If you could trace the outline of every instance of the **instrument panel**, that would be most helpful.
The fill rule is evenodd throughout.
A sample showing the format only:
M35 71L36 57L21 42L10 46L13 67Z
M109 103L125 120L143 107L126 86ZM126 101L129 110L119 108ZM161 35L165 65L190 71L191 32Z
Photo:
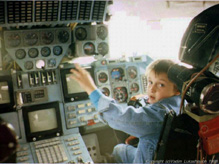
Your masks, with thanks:
M80 25L75 28L73 32L73 36L75 44L76 49L76 53L75 55L79 57L84 56L95 56L96 58L100 58L105 57L103 58L109 57L109 53L108 36L108 29L107 25L101 24L97 25L90 26L84 25Z
M40 29L18 30L4 30L4 37L5 43L4 41L5 48L8 53L11 57L11 58L15 60L22 70L28 72L28 71L48 69L53 69L57 68L62 59L67 52L68 48L71 43L71 31L69 27L63 27L59 28L52 28Z

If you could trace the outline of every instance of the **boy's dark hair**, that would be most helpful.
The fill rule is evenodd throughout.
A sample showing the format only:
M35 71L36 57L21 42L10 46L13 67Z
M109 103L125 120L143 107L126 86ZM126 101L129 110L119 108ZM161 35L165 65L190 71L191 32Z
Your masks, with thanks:
M172 60L166 59L159 59L149 64L146 69L146 77L149 73L149 72L153 70L155 73L156 74L163 73L167 73L169 68L173 65L175 64Z

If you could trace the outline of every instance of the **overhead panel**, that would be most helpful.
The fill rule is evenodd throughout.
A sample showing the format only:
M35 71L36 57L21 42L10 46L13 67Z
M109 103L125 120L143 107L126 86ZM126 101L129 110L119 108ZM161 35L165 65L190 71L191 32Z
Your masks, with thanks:
M35 25L54 24L54 25L59 24L75 22L76 23L84 23L99 22L103 22L105 19L107 11L107 5L109 5L108 0L101 0L103 1L95 0L87 0L89 1L81 0L71 0L67 1L65 0L45 1L41 0L33 1L19 1L21 0L15 1L5 0L0 2L0 24L2 27L13 26Z

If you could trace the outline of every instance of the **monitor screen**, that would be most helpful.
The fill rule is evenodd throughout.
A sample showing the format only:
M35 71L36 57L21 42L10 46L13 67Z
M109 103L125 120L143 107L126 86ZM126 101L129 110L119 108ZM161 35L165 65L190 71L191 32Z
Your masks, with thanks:
M5 104L10 103L10 96L8 83L6 81L2 81L1 83L0 81L0 104Z
M72 74L66 74L67 89L68 94L72 94L77 93L85 92L83 88L81 88L79 84L69 76L72 76Z
M84 100L88 99L88 95L83 88L81 88L79 84L74 80L71 78L72 74L70 71L71 69L75 69L73 68L66 68L61 70L61 76L63 89L63 93L65 102L70 102ZM94 75L93 70L91 67L86 67L85 69L89 72L92 78L94 79Z
M48 138L59 136L62 134L61 118L60 113L59 102L50 102L50 103L27 106L22 107L23 116L27 141L35 141Z
M31 133L44 131L51 130L57 128L57 119L56 112L55 108L49 108L47 109L39 110L31 112L28 113L28 118L30 126L30 131Z

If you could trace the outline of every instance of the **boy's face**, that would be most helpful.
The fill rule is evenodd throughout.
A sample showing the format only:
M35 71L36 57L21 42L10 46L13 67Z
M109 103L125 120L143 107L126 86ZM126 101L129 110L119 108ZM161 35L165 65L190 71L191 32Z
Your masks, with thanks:
M149 98L148 101L151 104L155 103L162 99L177 95L181 94L180 93L176 88L174 84L168 78L166 73L163 73L155 74L154 70L150 71L147 77L147 84L148 82L147 89L147 93Z

